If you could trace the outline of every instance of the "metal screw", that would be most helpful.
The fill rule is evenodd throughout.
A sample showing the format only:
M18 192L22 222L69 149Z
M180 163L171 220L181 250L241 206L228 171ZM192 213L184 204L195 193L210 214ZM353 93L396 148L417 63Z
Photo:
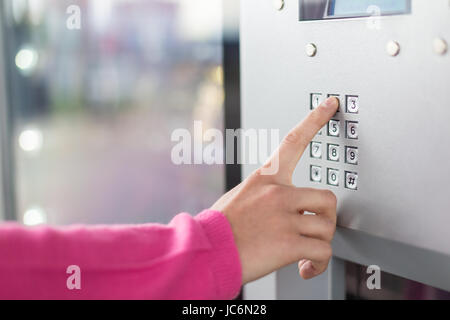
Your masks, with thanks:
M446 41L444 39L440 38L436 38L433 42L433 46L434 50L437 54L442 55L446 54L448 49L448 45Z
M307 56L312 57L314 57L317 53L317 48L315 44L311 43L310 43L306 45L306 52Z
M284 7L284 0L273 0L273 4L276 10L280 10L279 11L283 9Z
M389 55L394 57L398 55L400 52L400 46L398 42L394 41L389 41L386 46L386 50Z

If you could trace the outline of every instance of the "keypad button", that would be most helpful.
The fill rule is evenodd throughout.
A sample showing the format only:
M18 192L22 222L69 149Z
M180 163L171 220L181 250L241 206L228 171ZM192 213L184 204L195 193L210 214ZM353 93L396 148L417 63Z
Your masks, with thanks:
M359 134L358 127L359 123L354 121L347 121L346 124L346 135L348 139L357 139L359 138Z
M328 144L328 156L327 158L328 160L337 162L340 160L339 147L338 145L332 144Z
M322 171L321 167L317 166L311 166L310 173L310 180L313 182L321 182L322 180Z
M317 108L322 102L323 101L323 97L322 94L314 93L312 94L311 95L311 100L310 104L311 110L313 110Z
M322 143L318 142L311 142L311 156L312 158L321 159L322 157Z
M327 132L327 126L326 126L321 129L320 130L318 134L320 136L325 132Z
M339 171L335 169L328 169L327 178L327 183L330 185L335 186L339 186Z
M320 130L318 133L318 135L322 135L324 131L325 133L327 130L327 125L321 129Z
M339 137L340 133L340 121L336 120L330 120L328 124L328 135L331 136L335 137Z
M346 109L347 113L351 113L355 114L359 113L359 97L357 96L347 96L346 99Z
M355 165L358 164L358 149L353 147L346 147L346 163Z
M353 172L346 172L345 175L345 186L347 189L356 190L358 189L358 174Z
M338 94L329 94L328 93L327 98L334 97L336 97L337 98L339 102L339 106L338 108L337 113L341 111L341 107L342 103L340 97L340 95Z

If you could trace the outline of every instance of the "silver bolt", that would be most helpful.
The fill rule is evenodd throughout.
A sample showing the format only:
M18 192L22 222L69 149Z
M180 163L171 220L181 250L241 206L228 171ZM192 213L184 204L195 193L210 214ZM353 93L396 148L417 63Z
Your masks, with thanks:
M398 55L400 52L400 46L398 42L394 41L389 41L386 46L386 50L389 55L394 57Z
M445 55L443 54L447 53L448 48L448 44L447 43L444 39L440 38L436 38L433 42L433 47L435 52L440 55Z
M311 43L310 43L306 45L306 52L307 56L312 57L314 57L317 53L317 48L315 44Z
M280 10L279 11L283 9L284 7L284 0L273 0L273 4L276 10Z

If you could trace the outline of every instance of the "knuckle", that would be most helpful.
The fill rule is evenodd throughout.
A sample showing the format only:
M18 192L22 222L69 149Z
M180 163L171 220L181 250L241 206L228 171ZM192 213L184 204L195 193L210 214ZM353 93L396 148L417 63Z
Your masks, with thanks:
M325 261L329 260L332 256L333 252L332 247L330 243L325 243L323 244L322 253L322 258L321 260Z
M337 198L336 196L332 191L328 190L324 190L323 193L323 198L325 199L325 203L329 206L334 208L337 207Z
M265 176L263 173L262 168L259 168L253 172L248 179L250 183L256 183L256 184L260 183L264 181Z
M333 238L336 232L337 226L336 222L332 222L328 220L327 220L329 228L329 232L331 235L331 239Z
M336 225L327 219L324 219L323 232L323 236L326 241L330 241L333 239L336 229Z
M318 112L319 113L327 113L328 109L328 107L326 105L325 101L321 103L316 109Z
M305 142L305 138L303 135L296 131L291 131L284 139L284 144L289 145L297 145L301 144Z
M262 176L262 172L261 168L259 168L253 172L251 176L253 178L258 178Z
M316 127L321 128L326 122L324 119L324 112L326 112L325 106L322 103L320 106L310 113L309 117L309 121Z
M288 134L284 139L284 143L289 144L296 144L298 143L300 138L298 133L294 131L292 131L288 133Z
M266 199L271 200L277 202L280 200L283 194L283 189L281 186L277 185L268 185L265 189L263 196Z
M255 171L245 180L247 180L247 184L253 185L258 184L261 180L261 173L260 169L259 169Z

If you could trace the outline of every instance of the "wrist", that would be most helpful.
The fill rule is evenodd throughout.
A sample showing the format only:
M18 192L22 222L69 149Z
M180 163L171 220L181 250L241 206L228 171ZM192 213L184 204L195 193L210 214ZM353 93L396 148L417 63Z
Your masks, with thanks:
M211 267L216 279L216 283L219 293L220 299L232 299L239 293L242 282L242 270L238 247L237 247L231 225L225 215L218 211L210 210L206 210L201 213L195 218L201 225L210 243L212 252L211 259Z

